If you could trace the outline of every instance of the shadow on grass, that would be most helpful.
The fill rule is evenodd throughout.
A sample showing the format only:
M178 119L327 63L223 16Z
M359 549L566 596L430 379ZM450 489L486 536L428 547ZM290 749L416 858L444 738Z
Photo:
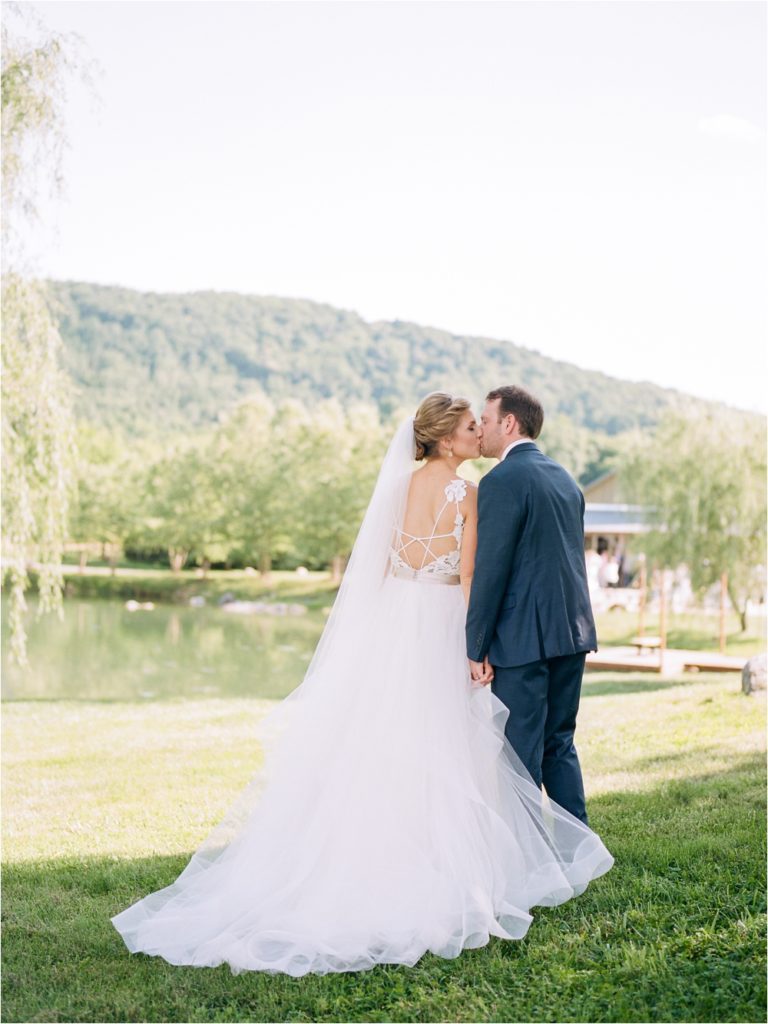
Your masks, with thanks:
M723 757L723 748L715 743L684 747L673 753L669 752L645 756L633 757L627 768L633 773L642 773L648 769L666 766L671 768L689 761L695 766L699 767L704 759L711 758L711 763L717 763L715 759ZM681 778L676 775L658 784L667 791L681 783L686 787L692 785L695 789L703 783L712 782L722 776L722 771L718 768L709 773ZM741 768L751 765L754 754L750 753L731 759L729 772L738 772ZM622 797L630 795L623 792Z
M538 908L528 935L521 943L498 940L449 962L428 953L414 968L383 966L368 972L296 979L251 971L233 978L226 964L214 969L170 966L160 958L129 954L109 918L143 896L171 883L187 863L188 856L39 861L9 865L4 872L3 898L4 1020L89 1021L639 1021L757 1021L764 1016L763 841L763 759L759 755L736 757L729 770L668 782L642 792L611 792L589 802L592 823L616 858L616 867L578 898L558 908Z

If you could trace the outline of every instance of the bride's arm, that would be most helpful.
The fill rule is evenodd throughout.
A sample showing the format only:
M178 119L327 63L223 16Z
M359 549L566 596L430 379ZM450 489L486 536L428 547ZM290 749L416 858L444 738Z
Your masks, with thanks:
M477 487L470 482L465 497L462 503L462 512L465 518L461 549L460 565L459 569L461 585L466 605L468 606L474 569L477 543Z

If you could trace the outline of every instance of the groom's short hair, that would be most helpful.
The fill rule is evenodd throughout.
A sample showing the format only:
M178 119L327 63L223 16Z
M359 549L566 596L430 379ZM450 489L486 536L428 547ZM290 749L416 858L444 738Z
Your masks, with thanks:
M533 439L537 438L541 431L544 419L544 411L539 401L531 394L522 388L515 386L501 386L489 392L485 401L493 401L500 399L499 411L500 419L511 414L517 418L521 431L524 435Z

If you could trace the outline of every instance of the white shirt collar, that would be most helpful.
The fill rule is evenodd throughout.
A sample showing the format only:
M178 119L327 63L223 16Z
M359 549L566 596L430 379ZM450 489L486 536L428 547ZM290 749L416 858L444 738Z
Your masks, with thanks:
M503 461L511 450L516 446L523 443L533 443L533 439L528 437L523 437L508 445L504 451L501 456L500 461Z

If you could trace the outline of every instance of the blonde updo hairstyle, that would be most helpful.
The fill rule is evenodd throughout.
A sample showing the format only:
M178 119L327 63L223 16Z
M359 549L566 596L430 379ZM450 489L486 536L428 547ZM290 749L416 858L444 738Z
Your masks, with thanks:
M444 392L437 391L428 395L421 403L414 417L414 436L416 453L415 457L419 461L436 457L440 440L453 434L457 428L465 412L471 408L471 402L464 397L454 396Z

